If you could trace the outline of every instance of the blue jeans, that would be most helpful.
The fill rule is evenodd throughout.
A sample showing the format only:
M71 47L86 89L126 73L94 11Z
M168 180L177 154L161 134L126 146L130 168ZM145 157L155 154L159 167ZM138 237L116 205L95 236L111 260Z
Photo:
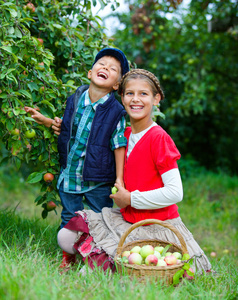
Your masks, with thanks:
M61 217L62 221L61 226L62 229L65 226L71 218L75 216L75 212L79 210L84 210L83 196L87 204L93 211L97 212L101 212L103 207L113 207L113 200L108 197L111 193L111 185L103 185L96 188L90 191L84 193L78 194L67 193L63 191L62 186L60 184L59 193L63 209L62 208Z

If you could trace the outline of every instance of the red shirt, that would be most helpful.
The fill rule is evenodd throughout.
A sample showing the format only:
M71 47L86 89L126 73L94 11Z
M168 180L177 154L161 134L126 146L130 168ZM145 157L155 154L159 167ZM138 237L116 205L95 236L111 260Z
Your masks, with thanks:
M124 180L126 189L131 192L137 190L141 192L157 189L164 186L162 180L161 175L171 169L178 168L177 161L181 156L173 141L169 135L158 125L153 127L145 133L145 134L136 144L128 158L127 157L128 146L127 145L124 172ZM155 219L164 220L176 218L179 216L177 204L172 205L164 208L156 209L141 209L141 210L128 206L120 210L124 219L132 224L142 220L151 218ZM125 135L128 140L131 133L131 128L129 127L125 130Z

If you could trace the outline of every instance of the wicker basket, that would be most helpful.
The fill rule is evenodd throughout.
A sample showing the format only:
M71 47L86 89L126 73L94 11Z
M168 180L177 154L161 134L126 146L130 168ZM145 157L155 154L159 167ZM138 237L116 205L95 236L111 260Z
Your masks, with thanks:
M130 250L137 245L141 247L144 245L149 244L154 247L160 245L164 247L170 244L169 252L180 252L182 255L188 252L185 241L182 236L176 228L167 222L154 219L148 219L136 223L129 227L124 233L120 239L115 257L115 261L117 269L120 274L126 274L137 277L139 281L151 280L159 280L167 284L173 284L173 277L176 272L182 269L184 263L180 263L175 265L167 266L152 266L138 265L134 265L123 263L118 259L125 250ZM160 240L146 239L148 240L137 240L123 245L128 235L135 229L140 226L146 225L147 224L157 224L167 228L171 230L178 238L181 244L181 247L173 243Z

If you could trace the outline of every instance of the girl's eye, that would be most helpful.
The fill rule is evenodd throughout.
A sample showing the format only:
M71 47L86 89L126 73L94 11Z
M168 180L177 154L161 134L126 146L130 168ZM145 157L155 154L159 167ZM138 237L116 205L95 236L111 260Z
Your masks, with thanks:
M141 94L142 96L146 96L148 94L146 92L142 92Z
M115 68L111 68L112 70L116 72L117 70Z
M128 95L133 95L133 93L131 92L126 92L126 95L130 96Z

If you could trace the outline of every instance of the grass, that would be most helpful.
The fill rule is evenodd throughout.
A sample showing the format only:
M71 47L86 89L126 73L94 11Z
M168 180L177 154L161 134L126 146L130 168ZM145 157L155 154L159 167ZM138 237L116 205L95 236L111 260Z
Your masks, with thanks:
M61 253L56 240L58 226L60 222L60 214L56 215L52 212L49 218L41 220L41 207L35 207L34 200L39 191L37 186L26 184L24 178L18 174L7 175L5 171L0 170L0 299L34 300L55 299L121 299L125 300L130 299L152 300L157 299L238 299L237 226L238 178L228 176L224 174L204 173L194 175L183 179L184 189L184 200L178 205L181 217L211 261L213 269L217 271L219 276L215 277L209 275L198 277L193 281L185 281L176 287L164 287L158 282L140 284L137 280L125 276L105 274L99 270L83 277L78 276L81 265L76 266L66 274L60 275L58 267L61 260ZM212 251L217 253L217 257L211 259L210 255Z

